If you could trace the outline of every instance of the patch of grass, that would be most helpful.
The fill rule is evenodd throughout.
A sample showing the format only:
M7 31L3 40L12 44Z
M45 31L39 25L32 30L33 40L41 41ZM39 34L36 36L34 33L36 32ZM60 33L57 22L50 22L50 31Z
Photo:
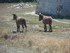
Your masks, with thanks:
M19 15L22 17L26 17L26 19L30 21L30 23L34 24L33 23L33 22L39 24L43 25L44 24L40 24L43 22L39 22L38 19L39 19L38 16L30 15ZM59 23L54 21L53 20L53 24L52 22L53 29L59 29L70 28L70 25L68 24ZM68 21L70 20L64 19L58 19L56 20L63 21ZM43 27L42 25L41 27ZM49 29L49 26L48 27Z
M30 15L19 15L20 17L24 17L27 21L28 24L39 24L41 23L37 20L39 19L38 16Z
M28 4L35 6L36 4L36 2L25 2Z
M65 22L70 22L70 19L57 19L57 20Z
M38 17L39 16L29 15L20 15L18 16L24 17L33 18L33 19Z

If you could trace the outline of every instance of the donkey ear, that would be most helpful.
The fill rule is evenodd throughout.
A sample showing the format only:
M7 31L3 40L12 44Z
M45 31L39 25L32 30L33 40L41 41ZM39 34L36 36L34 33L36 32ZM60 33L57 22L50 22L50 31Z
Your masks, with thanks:
M40 13L38 13L38 15L43 15Z
M13 13L12 15L14 15Z
M17 14L13 14L11 15L15 15Z

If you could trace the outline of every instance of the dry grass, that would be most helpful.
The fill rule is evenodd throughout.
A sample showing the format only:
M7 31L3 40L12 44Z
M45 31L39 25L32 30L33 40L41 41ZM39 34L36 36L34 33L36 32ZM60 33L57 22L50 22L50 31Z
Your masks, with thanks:
M9 45L10 46L16 47L23 48L33 51L33 53L70 53L70 39L69 38L67 39L63 39L65 38L61 39L62 38L49 37L48 38L44 36L34 35L22 35L24 34L21 35L18 33L14 35L11 35L11 37L17 36L13 39L10 38L6 39L2 38L1 37L2 41L0 41L0 43ZM9 36L9 33L6 33L4 34Z
M21 48L25 49L24 48L28 50L33 51L33 53L70 53L70 38L61 38L53 37L49 37L37 35L32 35L20 33L18 33L12 34L14 33L11 34L9 30L4 30L6 29L0 31L1 36L0 37L0 44L4 44L7 45L14 47ZM8 37L6 40L4 36L7 35Z
M25 38L29 40L26 41L29 46L30 47L33 49L37 50L35 51L40 53L42 52L49 53L69 53L70 51L70 39L60 39L54 38L50 37L52 38L48 38L37 36L28 36ZM29 42L27 42L27 41L28 41Z

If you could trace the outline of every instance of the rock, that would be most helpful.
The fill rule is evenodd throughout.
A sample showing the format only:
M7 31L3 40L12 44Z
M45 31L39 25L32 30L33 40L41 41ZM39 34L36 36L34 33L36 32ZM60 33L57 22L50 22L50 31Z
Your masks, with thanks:
M34 7L31 5L23 3L18 3L20 4L17 4L9 7L12 8L23 8Z

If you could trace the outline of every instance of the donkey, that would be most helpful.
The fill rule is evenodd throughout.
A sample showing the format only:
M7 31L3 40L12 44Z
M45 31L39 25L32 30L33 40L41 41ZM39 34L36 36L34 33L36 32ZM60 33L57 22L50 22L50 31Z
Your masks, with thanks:
M26 20L23 18L19 17L18 18L16 14L12 14L13 16L13 20L16 20L17 32L20 32L20 24L22 27L22 33L25 26L26 30L27 32L27 29Z
M52 32L52 18L50 16L46 16L40 13L38 14L39 16L39 21L41 21L41 19L44 25L44 32L47 32L47 29L46 24L48 24L50 28L49 27L49 32Z

